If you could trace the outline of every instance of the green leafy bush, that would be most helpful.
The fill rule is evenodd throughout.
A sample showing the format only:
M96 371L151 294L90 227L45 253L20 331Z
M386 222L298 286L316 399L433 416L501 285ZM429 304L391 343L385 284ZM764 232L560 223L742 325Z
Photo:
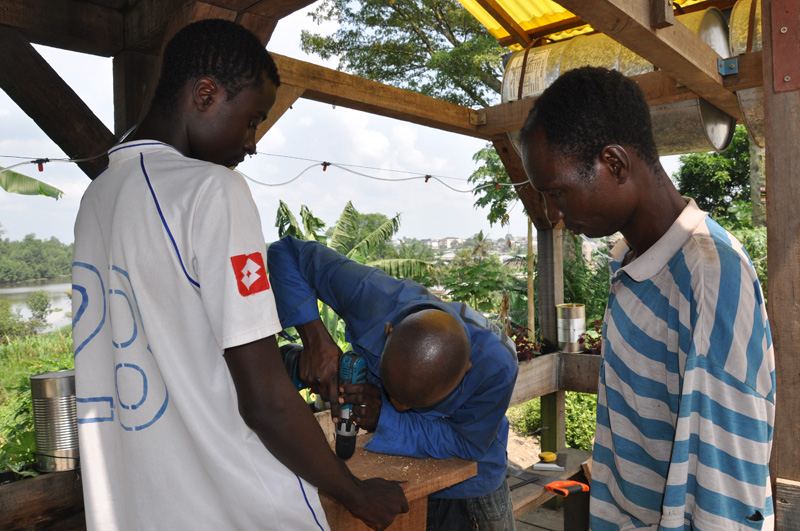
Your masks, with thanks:
M566 446L587 451L592 450L595 432L597 396L593 394L572 392L566 392L565 402L566 408L565 432ZM507 415L513 430L519 434L529 436L539 434L542 428L541 411L541 400L537 398L510 408Z
M54 332L42 335L18 338L7 344L0 344L0 470L11 470L22 475L35 475L34 471L28 470L35 460L35 437L30 388L30 376L47 372L74 368L72 337L71 333Z

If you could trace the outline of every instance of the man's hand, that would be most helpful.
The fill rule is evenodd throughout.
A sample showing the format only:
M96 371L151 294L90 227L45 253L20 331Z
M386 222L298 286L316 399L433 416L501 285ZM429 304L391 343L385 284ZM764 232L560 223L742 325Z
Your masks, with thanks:
M345 505L355 517L361 520L372 529L379 531L386 529L394 520L397 514L408 512L409 506L400 483L379 478L372 478L361 482L363 498L357 503Z
M332 418L334 418L334 404L336 408L336 420L339 414L338 395L338 371L339 359L342 352L325 328L321 320L316 320L296 327L304 347L298 366L298 377L309 386L312 392L320 395L323 400L331 402L331 407Z
M370 432L376 429L380 415L382 403L380 388L373 384L367 383L359 384L347 384L340 388L341 393L338 401L340 405L349 404L353 405L351 420L359 426Z

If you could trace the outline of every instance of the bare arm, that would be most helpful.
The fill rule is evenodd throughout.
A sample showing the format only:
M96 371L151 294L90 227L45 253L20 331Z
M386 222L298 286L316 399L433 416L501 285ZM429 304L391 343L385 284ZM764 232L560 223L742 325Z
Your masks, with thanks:
M274 336L225 350L225 359L237 391L239 411L244 421L258 436L267 449L287 467L344 505L355 516L377 531L385 529L399 512L408 512L408 505L401 487L396 483L380 479L361 481L354 477L344 463L332 451L319 425L300 396L294 388L286 372Z

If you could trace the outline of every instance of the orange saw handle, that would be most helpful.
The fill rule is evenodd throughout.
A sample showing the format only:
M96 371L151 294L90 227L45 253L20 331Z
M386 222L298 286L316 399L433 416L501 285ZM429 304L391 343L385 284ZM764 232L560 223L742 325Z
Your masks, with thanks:
M569 480L560 480L549 483L545 487L546 489L560 496L565 497L572 494L583 492L589 492L589 486L580 482Z

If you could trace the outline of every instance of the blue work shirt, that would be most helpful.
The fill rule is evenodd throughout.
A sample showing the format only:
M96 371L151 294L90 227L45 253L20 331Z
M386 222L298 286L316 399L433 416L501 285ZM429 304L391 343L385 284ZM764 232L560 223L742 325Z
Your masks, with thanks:
M369 370L368 380L380 387L379 364L385 343L384 326L387 321L394 327L407 315L428 308L445 311L461 323L470 338L472 367L454 391L433 407L397 412L384 393L377 429L365 448L375 452L423 458L461 457L479 463L477 476L430 495L442 498L469 498L486 495L499 488L505 477L507 462L506 450L509 426L506 413L518 373L518 365L514 343L482 315L465 304L456 302L443 302L418 283L407 279L399 280L378 269L360 264L316 242L301 241L288 236L268 246L268 265L281 323L285 328L304 324L319 319L318 299L330 306L346 323L346 338L355 352L365 356Z

